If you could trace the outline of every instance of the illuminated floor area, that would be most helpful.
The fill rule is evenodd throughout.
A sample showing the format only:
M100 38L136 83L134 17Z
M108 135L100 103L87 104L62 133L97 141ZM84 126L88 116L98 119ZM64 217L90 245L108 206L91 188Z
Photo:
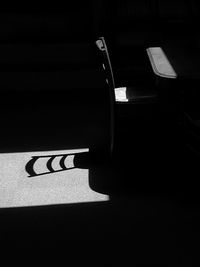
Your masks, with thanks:
M89 187L88 181L89 169L82 169L74 167L73 162L74 157L73 154L89 151L86 149L73 150L40 152L16 153L10 153L0 154L0 208L13 207L19 207L43 205L70 203L95 202L108 200L108 196L95 192ZM27 172L27 164L33 157L37 158L32 167L33 167L32 173L37 174L32 176ZM50 166L48 166L48 162L50 162ZM63 159L63 165L61 163Z
M103 260L102 265L109 259L112 264L121 259L124 267L124 259L134 266L148 266L149 261L155 266L176 266L180 256L185 261L190 259L183 251L182 247L193 250L190 234L191 224L194 230L194 236L199 239L199 217L194 214L184 214L183 209L171 199L152 192L154 185L163 186L155 181L156 177L149 174L155 174L155 164L150 170L151 164L145 163L144 169L144 154L140 155L136 153L135 143L134 148L129 145L129 152L134 151L131 156L125 153L126 149L120 151L117 160L112 169L93 168L88 165L78 165L76 158L83 153L87 153L88 149L19 153L0 153L0 226L2 230L0 234L0 241L9 256L18 247L16 254L20 256L20 260L27 255L27 251L31 253L30 257L36 257L37 249L50 257L45 257L45 262L52 259L50 254L55 255L57 260L63 255L66 262L71 254L74 265L74 259L84 259L96 266L96 260ZM91 179L97 187L98 178L106 180L110 179L117 192L109 193L109 199L107 195L98 193L92 190ZM171 188L170 176L161 175L165 189L168 183ZM12 207L26 207L31 206L30 208L9 208ZM149 190L150 194L145 192L145 187ZM53 205L55 204L68 204L66 205ZM135 152L139 161L134 156ZM137 262L141 265L133 264ZM170 264L175 261L175 265Z

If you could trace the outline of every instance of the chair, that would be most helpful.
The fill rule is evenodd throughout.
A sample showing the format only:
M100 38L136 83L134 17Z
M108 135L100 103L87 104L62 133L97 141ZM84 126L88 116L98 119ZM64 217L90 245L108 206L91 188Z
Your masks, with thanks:
M114 77L112 69L112 67L108 51L105 39L104 37L100 37L96 42L96 44L98 48L101 53L102 59L102 66L106 76L106 81L107 81L110 99L110 108L111 106L110 115L110 119L111 125L110 123L111 142L111 151L113 151L114 142L115 120L115 84Z
M104 68L106 72L108 83L112 89L111 92L114 92L111 98L112 100L114 97L116 106L120 106L121 105L125 106L129 106L132 104L152 104L157 103L157 95L156 88L150 88L146 86L139 84L133 85L133 86L126 84L125 83L123 87L116 87L115 80L116 75L113 71L112 65L111 62L112 61L109 55L107 42L106 41L104 37L100 37L96 43L102 53L103 60L104 64Z

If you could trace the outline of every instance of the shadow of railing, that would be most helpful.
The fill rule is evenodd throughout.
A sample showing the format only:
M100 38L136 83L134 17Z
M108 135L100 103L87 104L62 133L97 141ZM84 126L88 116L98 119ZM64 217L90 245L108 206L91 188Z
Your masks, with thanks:
M108 194L112 192L113 173L114 169L112 167L111 158L107 158L107 154L95 154L89 151L87 152L79 152L64 154L52 154L33 156L31 158L25 165L25 170L28 175L27 178L34 178L46 175L50 175L63 172L69 171L75 169L82 169L88 170L88 178L89 186L93 191L104 194ZM38 171L36 165L42 163L39 161L45 161L45 166L42 170Z
M80 153L60 154L52 155L32 156L32 157L27 163L25 167L26 172L30 175L27 177L33 177L50 174L61 172L77 168L88 169L91 162L91 158L89 152L82 152ZM42 172L37 173L34 168L35 164L41 159L46 159L46 170ZM73 162L71 167L67 167L65 163L65 162L68 157L73 157ZM57 159L58 158L60 158L58 165L60 169L56 170L52 165L53 165L53 161Z

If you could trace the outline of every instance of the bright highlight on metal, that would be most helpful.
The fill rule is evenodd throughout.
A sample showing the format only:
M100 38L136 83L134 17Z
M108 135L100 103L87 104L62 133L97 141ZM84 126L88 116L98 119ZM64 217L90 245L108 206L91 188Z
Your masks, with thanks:
M177 75L171 64L168 59L163 50L161 47L151 47L147 49L147 53L149 57L150 61L151 64L153 69L156 74L157 75L162 77L174 79L177 78Z
M128 102L127 93L126 95L127 87L118 87L120 88L115 88L115 98L116 102Z

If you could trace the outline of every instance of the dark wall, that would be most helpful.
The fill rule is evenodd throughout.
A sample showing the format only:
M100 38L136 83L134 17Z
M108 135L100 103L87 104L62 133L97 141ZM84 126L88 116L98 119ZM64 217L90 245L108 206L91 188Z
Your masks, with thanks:
M49 8L45 9L41 8L34 8L23 11L19 9L12 10L6 9L1 9L0 14L0 42L5 42L59 42L89 38L93 33L93 19L90 4L84 2L84 5L71 5L70 8Z
M111 16L107 18L107 25L109 26L108 35L111 33L116 42L120 42L123 38L127 43L129 42L137 46L144 45L144 46L157 41L167 41L167 39L172 38L176 39L180 37L184 39L187 35L196 34L198 29L199 11L199 3L196 1L184 1L178 0L174 1L142 0L143 1L119 0L115 1L115 5L109 7Z
M99 35L113 36L118 34L130 32L134 34L136 40L141 38L141 43L153 40L160 31L172 36L179 32L195 32L199 13L199 4L196 0L188 1L183 1L179 0L173 1L143 0L131 1L133 0L118 0L114 1L98 0L88 0L83 2L71 1L67 5L41 6L38 5L22 8L16 6L11 8L0 8L0 42L49 42L70 41L84 39L86 40L95 38Z

